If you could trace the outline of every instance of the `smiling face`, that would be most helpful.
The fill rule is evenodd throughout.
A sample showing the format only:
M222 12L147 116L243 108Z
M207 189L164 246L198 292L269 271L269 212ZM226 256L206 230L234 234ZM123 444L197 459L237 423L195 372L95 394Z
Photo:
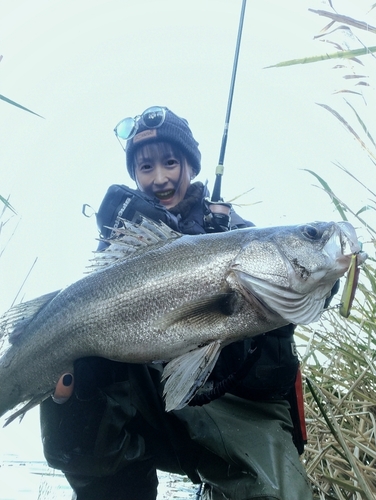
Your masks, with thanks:
M134 169L136 181L139 189L150 196L157 197L164 206L169 209L177 205L184 197L193 177L193 170L185 158L178 149L165 142L161 143L150 143L141 147L136 151L134 159Z

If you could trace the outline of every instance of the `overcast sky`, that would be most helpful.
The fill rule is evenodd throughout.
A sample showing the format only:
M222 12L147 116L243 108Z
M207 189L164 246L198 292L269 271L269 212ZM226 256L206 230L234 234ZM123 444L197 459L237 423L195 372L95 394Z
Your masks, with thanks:
M199 179L212 187L221 143L241 6L241 0L0 0L0 93L42 115L43 119L0 101L0 194L9 198L18 213L7 222L0 235L0 251L11 238L0 259L0 313L10 306L34 260L38 260L20 295L26 300L69 284L80 278L96 244L96 218L87 219L81 213L82 204L89 203L96 211L108 186L114 183L124 183L134 187L126 172L124 154L113 133L114 125L124 117L137 115L151 105L164 105L188 120L202 152L203 166ZM332 162L339 162L366 182L374 178L374 169L358 145L336 119L316 103L331 105L353 119L342 95L333 92L347 88L355 89L353 81L342 78L345 74L360 73L372 76L363 97L347 94L375 135L375 60L367 56L364 67L347 62L345 69L334 69L335 61L275 69L263 69L284 60L332 52L336 48L313 38L330 21L309 12L308 8L330 10L327 1L309 0L248 0L226 152L222 194L226 201L252 188L240 201L239 213L259 225L280 225L317 220L339 220L328 198L318 187L316 180L302 169L309 169L324 177L342 198L358 208L368 202L364 192L334 166ZM363 0L339 1L335 5L340 12L376 25L375 10L366 15L371 2ZM352 48L360 47L353 38L339 31L333 39ZM16 431L8 428L2 435L17 447ZM375 37L359 31L358 35L367 43L375 45ZM26 448L20 437L18 447Z
M8 284L1 288L0 309L8 308L36 256L38 261L24 289L26 299L65 286L81 276L97 236L95 218L87 219L81 213L82 203L89 203L96 211L108 186L113 183L133 184L125 170L124 154L113 133L114 126L121 118L138 114L151 105L165 105L188 120L202 150L203 166L199 179L212 186L221 143L241 5L241 0L158 1L90 0L41 1L1 0L0 48L3 59L0 65L0 93L39 113L44 120L0 101L0 195L9 196L19 216L7 225L11 229L19 222L16 232L0 261L1 280ZM324 2L267 0L255 2L248 0L226 152L222 194L227 201L249 189L254 189L238 201L244 204L262 203L237 209L258 225L285 224L337 217L327 197L313 186L315 179L302 169L312 169L336 187L353 186L330 162L337 161L351 169L359 167L360 149L336 119L315 103L321 102L343 109L343 96L332 96L333 91L354 85L341 77L349 70L333 70L334 62L275 69L263 68L284 60L332 51L332 46L312 39L329 21L307 11L310 6L330 10ZM367 2L359 0L357 9L344 12L364 19ZM355 44L341 32L337 37L344 43ZM365 108L361 99L353 97L359 108Z

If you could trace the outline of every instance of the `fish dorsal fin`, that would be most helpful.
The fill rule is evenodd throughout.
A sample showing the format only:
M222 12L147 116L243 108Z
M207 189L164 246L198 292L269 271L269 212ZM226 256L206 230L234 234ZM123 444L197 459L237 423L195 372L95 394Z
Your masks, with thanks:
M7 335L9 343L14 344L22 334L24 330L31 322L35 317L61 290L58 290L44 295L30 301L24 302L10 308L4 315L0 317L0 340Z
M104 240L109 246L101 251L95 252L95 258L91 260L91 264L88 267L88 272L101 270L102 268L107 267L117 262L131 258L144 252L157 245L162 245L177 239L183 235L175 231L161 221L156 222L142 216L141 223L137 224L124 219L120 219L123 226L116 228L108 228L113 231L114 235L111 239Z
M165 407L166 411L170 411L180 409L187 405L197 391L205 382L213 369L221 350L221 344L218 340L209 344L184 354L170 361L165 367L163 373L163 380L167 380L164 387Z

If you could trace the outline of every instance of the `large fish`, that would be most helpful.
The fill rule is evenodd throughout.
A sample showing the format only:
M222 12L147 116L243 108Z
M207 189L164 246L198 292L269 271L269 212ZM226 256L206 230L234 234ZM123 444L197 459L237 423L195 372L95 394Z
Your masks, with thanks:
M305 324L318 320L324 308L324 303L334 284L347 270L353 255L357 254L358 266L368 257L360 248L354 228L349 223L319 222L294 226L244 229L218 234L180 235L165 226L145 220L138 227L127 223L123 233L106 251L99 254L95 270L67 288L15 306L0 318L0 416L22 403L27 404L12 416L20 415L49 396L62 374L73 370L73 362L80 357L99 356L122 362L143 363L162 360L168 362L164 370L166 410L182 408L191 398L210 373L222 348L231 342L260 334L290 323Z

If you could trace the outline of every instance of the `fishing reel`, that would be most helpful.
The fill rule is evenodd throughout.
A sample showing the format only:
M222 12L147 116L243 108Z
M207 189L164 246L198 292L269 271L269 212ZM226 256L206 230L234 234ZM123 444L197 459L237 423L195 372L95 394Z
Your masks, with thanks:
M225 232L230 229L230 219L231 221L230 213L232 208L231 204L220 201L216 202L213 202L208 199L204 199L204 228L207 233L212 233Z

